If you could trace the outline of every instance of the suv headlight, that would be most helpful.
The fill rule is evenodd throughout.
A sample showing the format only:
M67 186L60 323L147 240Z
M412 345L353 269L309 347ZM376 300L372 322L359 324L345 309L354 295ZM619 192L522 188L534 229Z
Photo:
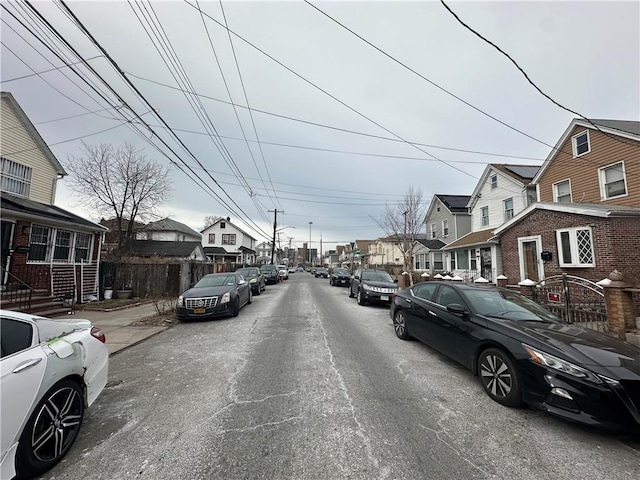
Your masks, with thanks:
M601 379L598 376L586 369L554 356L536 349L525 344L522 345L529 355L531 360L536 363L572 376L578 378L594 383L599 384L603 383Z
M230 292L228 292L222 295L221 299L220 303L223 304L230 302Z
M184 305L184 299L182 295L180 295L177 300L177 306L179 307L183 307Z
M363 289L368 291L372 290L372 287L367 284L364 284L363 282L362 287Z
M257 281L257 279L256 278L252 278L251 280L250 278L250 283L256 283Z

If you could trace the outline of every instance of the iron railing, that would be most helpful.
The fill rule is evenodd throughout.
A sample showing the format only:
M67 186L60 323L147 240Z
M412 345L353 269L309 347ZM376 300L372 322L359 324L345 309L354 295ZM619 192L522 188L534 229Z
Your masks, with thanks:
M0 273L3 279L7 279L5 284L3 284L0 297L1 301L1 307L5 309L10 309L27 313L31 313L31 303L34 290L31 286L10 272L7 271L4 267L0 267Z

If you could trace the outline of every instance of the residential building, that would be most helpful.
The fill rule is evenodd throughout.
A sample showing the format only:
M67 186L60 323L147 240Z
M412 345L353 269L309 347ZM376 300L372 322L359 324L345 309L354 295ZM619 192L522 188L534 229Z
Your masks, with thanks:
M481 277L492 282L502 273L501 256L498 241L494 238L493 230L519 213L536 200L535 188L530 184L540 167L529 165L488 164L477 184L467 206L471 216L471 231L443 248L443 270L468 280L473 280Z
M585 203L603 203L609 205L632 206L640 206L640 156L639 152L640 132L640 121L592 120L594 125L583 119L574 119L564 132L546 159L533 181L537 188L537 194L540 202Z
M219 218L212 224L200 232L201 234L201 241L205 252L210 261L222 265L229 264L252 265L256 263L256 239L232 223L230 217L225 218Z
M446 244L450 243L465 235L471 231L471 216L467 207L471 198L469 195L449 195L437 194L434 195L426 215L425 220L427 239L432 240L438 240Z
M184 224L169 218L165 218L160 220L152 222L136 230L136 240L143 240L172 241L177 242L201 242L201 234Z
M2 199L1 225L2 237L1 279L3 292L15 289L39 289L54 297L82 301L89 297L98 295L98 265L100 258L102 238L107 228L59 207L55 206L56 183L67 173L45 142L11 93L1 92L0 123L2 127L0 138L0 188Z

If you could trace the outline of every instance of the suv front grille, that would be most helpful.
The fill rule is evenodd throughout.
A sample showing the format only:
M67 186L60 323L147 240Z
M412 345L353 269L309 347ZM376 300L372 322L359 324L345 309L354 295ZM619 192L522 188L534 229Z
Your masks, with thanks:
M211 308L216 306L218 298L217 295L213 297L191 298L185 299L185 304L186 308L192 309L199 308Z

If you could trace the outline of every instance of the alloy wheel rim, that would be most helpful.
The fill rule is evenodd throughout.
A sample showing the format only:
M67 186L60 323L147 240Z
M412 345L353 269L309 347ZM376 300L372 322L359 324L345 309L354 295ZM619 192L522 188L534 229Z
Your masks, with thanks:
M75 438L80 427L83 407L82 400L77 390L71 387L65 387L53 393L42 406L34 423L31 434L31 449L37 459L44 462L52 461L63 455Z
M404 317L402 313L401 312L396 314L394 324L396 332L399 335L403 335L405 330L405 326Z
M486 355L481 365L481 378L486 388L493 396L503 398L509 395L512 389L513 378L510 370L507 364L500 358L494 355Z

